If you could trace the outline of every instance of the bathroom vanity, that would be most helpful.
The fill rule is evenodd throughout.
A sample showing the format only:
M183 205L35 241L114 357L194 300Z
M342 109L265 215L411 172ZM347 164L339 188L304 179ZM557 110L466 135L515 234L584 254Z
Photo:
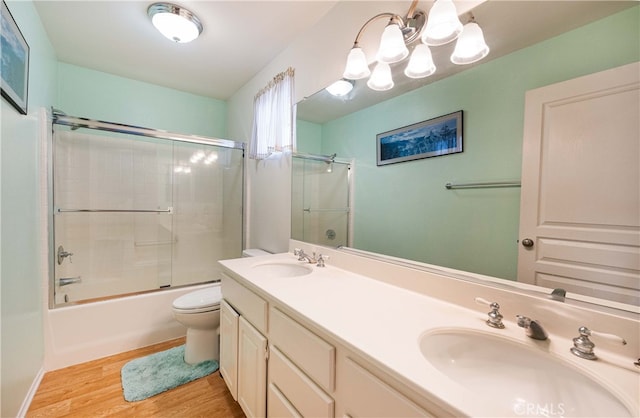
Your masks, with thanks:
M292 241L290 253L223 261L220 370L232 394L248 416L316 416L321 417L404 416L639 416L640 370L634 365L639 353L638 318L604 312L529 295L525 288L510 290L454 279L434 272ZM593 339L599 359L591 362L569 353L580 326L623 336L628 344L618 346L615 338ZM543 341L528 338L516 322L516 313L538 320L550 337ZM476 297L498 302L505 327L501 329L486 326L488 307L476 303ZM325 268L294 257L292 247L301 247L309 254L319 250L328 257Z

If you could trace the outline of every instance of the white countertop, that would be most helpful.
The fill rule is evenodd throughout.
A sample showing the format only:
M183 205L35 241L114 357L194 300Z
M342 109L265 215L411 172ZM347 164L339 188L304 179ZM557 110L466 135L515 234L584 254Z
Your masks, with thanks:
M513 405L502 405L495 401L478 396L443 375L426 360L420 351L419 340L423 334L448 329L461 329L473 330L509 339L546 352L571 365L605 386L637 415L640 390L640 375L632 370L622 368L605 361L589 361L577 358L569 353L572 341L552 334L547 341L537 341L525 336L524 330L505 318L506 329L495 329L485 325L487 306L473 310L435 299L426 295L379 281L328 264L323 268L314 266L311 274L293 277L261 277L252 270L252 266L263 263L283 262L303 264L291 252L273 255L220 261L225 271L253 290L284 305L321 328L328 334L380 366L400 380L430 399L438 398L440 404L447 405L454 413L458 412L470 416L518 416Z

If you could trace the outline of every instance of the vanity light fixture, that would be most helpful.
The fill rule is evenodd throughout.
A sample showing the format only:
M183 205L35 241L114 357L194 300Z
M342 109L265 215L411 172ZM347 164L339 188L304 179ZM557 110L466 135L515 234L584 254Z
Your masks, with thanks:
M348 55L343 77L348 80L356 80L370 77L367 84L373 90L383 91L393 88L394 84L389 65L405 60L409 55L409 45L420 38L421 43L414 47L404 74L410 78L423 78L433 74L436 70L429 47L443 45L458 39L451 61L456 64L470 64L484 58L490 50L484 41L482 32L472 15L468 24L463 26L459 18L453 0L436 0L428 15L417 9L418 0L413 0L405 18L393 13L380 13L367 20L357 33L353 46ZM359 44L360 37L370 23L383 18L389 19L381 38L376 58L377 64L371 73L365 54Z
M203 26L197 16L185 8L169 3L159 2L149 6L147 13L153 24L164 36L173 41L179 43L185 43L190 42L197 38L203 30Z

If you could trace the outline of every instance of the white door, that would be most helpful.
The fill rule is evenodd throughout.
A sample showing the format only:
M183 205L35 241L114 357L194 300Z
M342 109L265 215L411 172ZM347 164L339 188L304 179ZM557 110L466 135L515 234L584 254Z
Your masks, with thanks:
M267 340L247 321L242 316L239 318L238 369L238 402L243 410L247 417L264 417L266 413Z
M518 280L551 288L560 287L570 292L637 305L640 301L640 62L624 66L530 91L526 93L524 132Z
M234 399L237 400L237 381L238 337L239 315L224 299L221 303L220 318L220 371Z

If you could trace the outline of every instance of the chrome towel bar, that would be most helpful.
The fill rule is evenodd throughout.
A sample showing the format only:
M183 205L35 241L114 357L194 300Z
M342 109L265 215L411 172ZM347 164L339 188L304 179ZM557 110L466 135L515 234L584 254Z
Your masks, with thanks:
M170 207L166 209L148 210L143 210L129 209L125 210L117 209L67 209L57 208L56 211L57 213L80 212L101 213L99 212L112 213L167 213L172 214L174 208Z
M491 188L514 187L521 187L521 181L503 181L501 182L487 182L465 183L460 183L456 184L450 183L446 183L445 186L446 189L455 189L478 188Z

